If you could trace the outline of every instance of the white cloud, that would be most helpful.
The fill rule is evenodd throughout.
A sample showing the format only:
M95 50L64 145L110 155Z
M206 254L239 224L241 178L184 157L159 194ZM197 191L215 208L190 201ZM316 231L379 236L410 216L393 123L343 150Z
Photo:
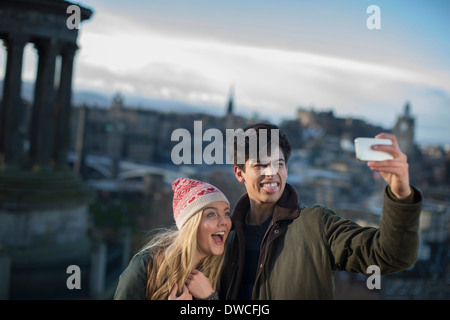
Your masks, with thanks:
M169 32L158 28L150 28L149 23L98 6L93 20L83 24L79 40L80 48L76 59L74 85L158 97L172 98L201 103L224 104L230 83L235 85L237 108L254 108L265 114L293 117L296 106L315 106L335 109L337 113L351 115L364 115L367 119L386 124L393 121L407 99L419 105L421 110L441 110L448 100L428 99L432 87L448 94L450 82L448 74L420 67L405 69L404 64L388 65L383 63L358 60L334 56L332 47L327 55L301 51L257 46L191 35L173 29ZM36 56L30 55L28 47L23 78L32 78L35 73L30 65L36 63ZM4 61L5 53L0 49L0 61ZM0 77L4 71L4 63L0 67Z
M182 95L176 98L208 100L208 96L217 98L218 91L225 92L230 83L235 83L239 94L240 102L253 106L271 108L274 104L291 106L305 101L328 105L351 102L353 95L363 95L369 98L387 98L398 94L397 89L401 84L436 86L443 83L438 79L423 73L385 65L305 52L247 46L210 39L188 38L173 34L165 34L150 30L147 24L101 9L94 23L90 24L83 33L82 44L83 48L79 57L79 64L92 65L104 68L121 77L135 77L134 86L140 81L165 89L158 90L165 96L170 96L170 92L177 92ZM188 90L192 83L196 83L194 92ZM163 73L162 66L167 67L167 72ZM205 85L203 94L201 84Z

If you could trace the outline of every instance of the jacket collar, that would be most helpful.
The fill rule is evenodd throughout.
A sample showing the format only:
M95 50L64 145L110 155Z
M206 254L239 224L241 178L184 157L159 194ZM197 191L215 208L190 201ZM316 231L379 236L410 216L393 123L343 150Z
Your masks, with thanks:
M297 192L290 184L286 183L285 188L280 198L277 202L274 209L273 218L274 222L285 220L292 220L296 218L300 215L300 205ZM237 202L233 211L232 218L233 225L241 227L247 213L250 209L250 202L249 197L247 192Z

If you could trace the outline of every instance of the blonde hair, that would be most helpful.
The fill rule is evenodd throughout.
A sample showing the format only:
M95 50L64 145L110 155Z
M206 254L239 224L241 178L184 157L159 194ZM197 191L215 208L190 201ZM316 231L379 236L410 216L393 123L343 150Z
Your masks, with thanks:
M224 254L218 256L214 255L208 256L201 261L199 265L194 265L195 254L198 249L197 242L197 233L203 213L203 209L193 215L184 225L181 230L171 229L158 233L141 251L148 250L152 260L148 263L146 292L148 300L166 300L168 297L175 283L179 284L177 295L180 294L188 276L194 268L201 270L209 279L214 291L218 290L220 275L224 259Z

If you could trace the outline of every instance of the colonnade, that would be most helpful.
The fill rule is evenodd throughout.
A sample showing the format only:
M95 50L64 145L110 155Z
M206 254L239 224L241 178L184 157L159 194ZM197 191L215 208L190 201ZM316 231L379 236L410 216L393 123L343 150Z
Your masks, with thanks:
M25 157L27 164L35 168L45 167L65 163L69 144L69 125L72 85L73 64L75 55L78 48L76 44L60 41L50 38L30 38L23 34L7 34L3 39L7 55L5 73L3 84L3 95L0 113L0 165L8 166L18 164L20 159ZM29 149L24 156L19 130L25 115L19 106L21 104L22 70L24 51L25 45L30 42L34 43L38 56L38 63L34 95L28 132ZM61 65L59 77L59 86L55 88L56 59L61 55Z

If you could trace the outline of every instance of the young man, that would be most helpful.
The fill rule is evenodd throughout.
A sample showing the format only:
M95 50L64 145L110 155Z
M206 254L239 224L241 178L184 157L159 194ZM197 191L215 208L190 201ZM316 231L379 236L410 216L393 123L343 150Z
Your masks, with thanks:
M237 180L245 185L247 192L237 203L232 214L233 229L228 238L227 258L221 280L220 299L332 299L334 295L334 285L333 272L337 269L366 274L368 266L375 265L379 267L382 274L403 270L411 266L416 260L419 240L418 236L419 218L422 200L420 192L409 185L409 176L407 158L400 150L395 136L383 133L376 137L392 139L393 146L380 145L373 148L390 153L395 159L376 162L367 162L370 168L379 172L389 185L385 188L383 212L380 228L362 227L351 221L338 216L331 209L319 205L306 207L299 202L299 197L295 189L285 182L288 174L287 163L292 149L286 135L274 125L259 124L243 130L255 129L259 142L262 134L267 133L267 150L271 150L271 130L275 129L279 130L279 138L268 157L264 158L249 156L249 142L245 147L245 164L236 162L237 156L236 151L234 157L234 172Z

